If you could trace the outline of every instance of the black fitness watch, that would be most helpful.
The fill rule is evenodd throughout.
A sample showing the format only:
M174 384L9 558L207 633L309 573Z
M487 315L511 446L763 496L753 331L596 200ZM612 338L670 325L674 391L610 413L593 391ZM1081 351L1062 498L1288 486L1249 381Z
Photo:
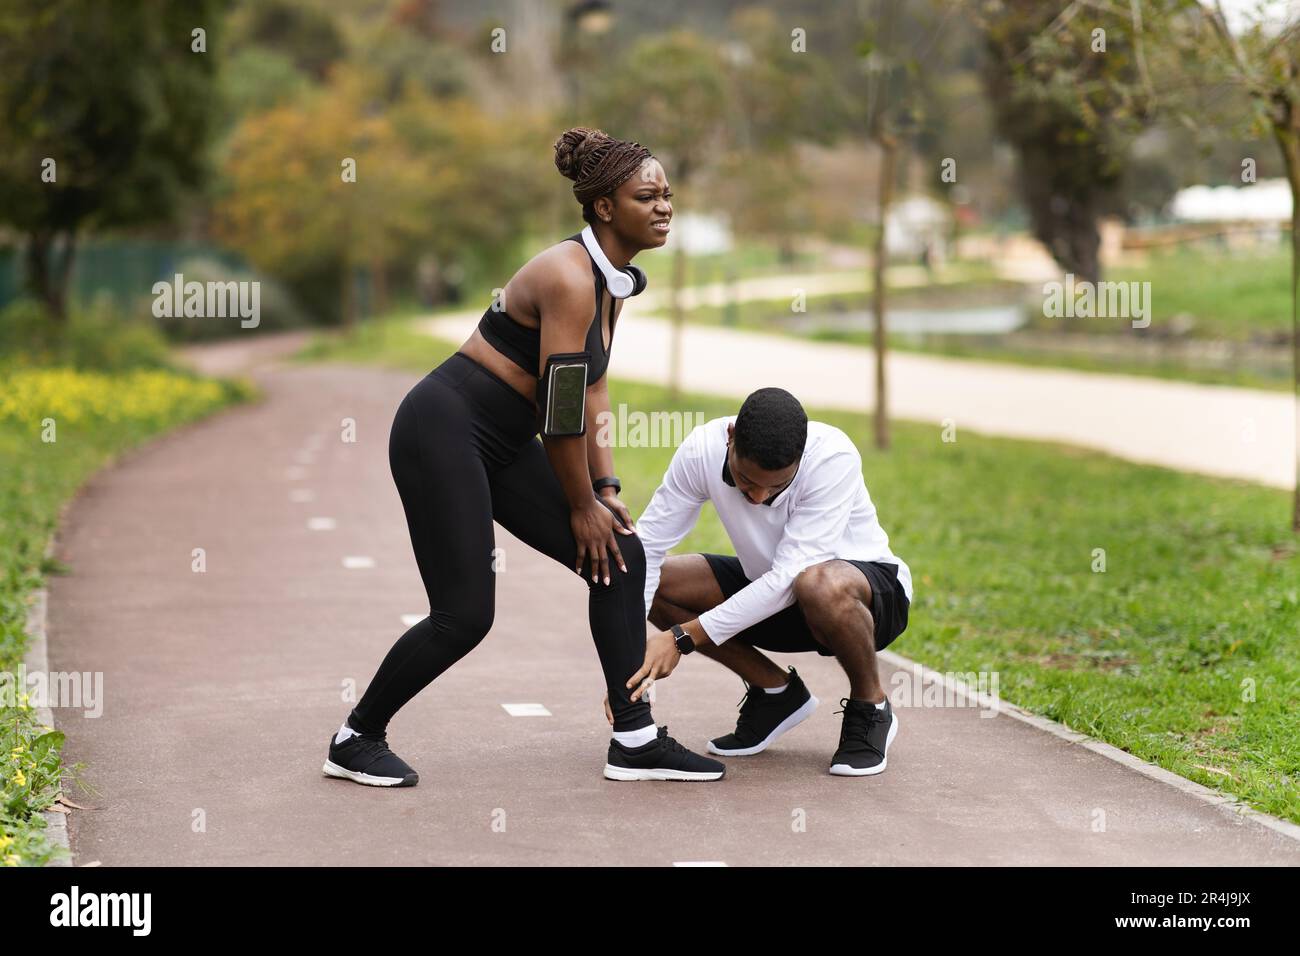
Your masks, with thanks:
M677 648L680 654L685 655L690 653L696 649L693 638L678 624L671 625L671 631L674 635Z
M616 494L621 494L621 484L620 479L616 476L607 476L595 480L592 484L594 492L598 494L603 487L612 486L616 489Z

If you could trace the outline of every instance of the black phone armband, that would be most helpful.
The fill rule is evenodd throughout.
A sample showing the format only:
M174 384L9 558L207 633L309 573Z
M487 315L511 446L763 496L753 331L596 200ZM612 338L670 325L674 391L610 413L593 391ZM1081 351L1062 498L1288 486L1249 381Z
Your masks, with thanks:
M588 368L591 356L590 350L576 353L553 353L548 356L544 373L538 381L537 400L543 415L542 434L547 437L585 435L585 398Z

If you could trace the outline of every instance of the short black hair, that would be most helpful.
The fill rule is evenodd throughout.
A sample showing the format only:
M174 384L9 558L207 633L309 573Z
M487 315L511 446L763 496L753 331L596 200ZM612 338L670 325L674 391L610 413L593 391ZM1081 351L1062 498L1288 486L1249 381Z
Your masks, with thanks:
M807 438L807 416L800 402L790 393L781 388L767 387L752 392L743 403L735 421L734 440L737 455L752 461L765 470L779 470L787 467L801 458Z

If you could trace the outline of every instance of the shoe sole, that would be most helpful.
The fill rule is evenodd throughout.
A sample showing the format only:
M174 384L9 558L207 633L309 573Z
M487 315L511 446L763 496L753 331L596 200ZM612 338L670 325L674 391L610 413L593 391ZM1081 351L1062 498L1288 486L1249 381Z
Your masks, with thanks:
M725 773L725 768L718 772L683 771L679 770L652 768L635 768L617 767L607 762L604 771L604 779L623 781L649 780L654 781L710 781L722 778Z
M810 695L809 700L784 720L762 741L758 744L748 748L724 749L717 747L711 739L707 747L708 752L718 755L727 756L736 756L757 754L765 749L778 738L811 715L820 702L815 696Z
M371 786L392 787L415 786L418 782L418 774L413 773L410 777L404 778L375 776L361 772L351 771L327 759L323 766L324 775L337 778L347 779L357 783Z
M852 776L877 775L886 769L888 749L897 732L899 723L896 713L891 713L891 726L886 738L885 749L885 755L879 765L867 768L855 768L845 764L833 764L829 771L831 775Z

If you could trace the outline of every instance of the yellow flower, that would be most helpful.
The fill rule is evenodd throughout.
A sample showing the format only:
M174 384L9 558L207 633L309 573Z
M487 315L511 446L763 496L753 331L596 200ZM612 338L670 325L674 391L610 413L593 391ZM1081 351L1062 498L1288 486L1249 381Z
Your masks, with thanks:
M26 785L26 778L21 769L18 769L13 779L15 784L20 787L21 787Z

